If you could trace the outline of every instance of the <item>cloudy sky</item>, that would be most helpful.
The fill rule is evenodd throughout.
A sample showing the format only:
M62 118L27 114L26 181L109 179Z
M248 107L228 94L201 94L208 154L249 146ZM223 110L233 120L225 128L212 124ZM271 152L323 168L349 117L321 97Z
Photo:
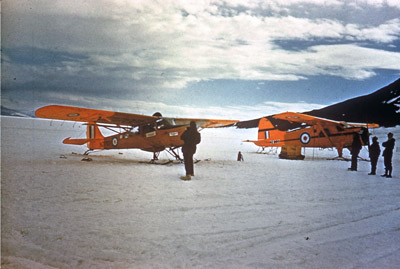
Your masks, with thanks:
M111 0L4 0L2 6L2 106L29 111L47 104L62 104L128 112L149 114L159 110L164 116L216 117L248 119L285 111L306 111L372 92L400 78L400 1L396 0L242 0L158 0Z

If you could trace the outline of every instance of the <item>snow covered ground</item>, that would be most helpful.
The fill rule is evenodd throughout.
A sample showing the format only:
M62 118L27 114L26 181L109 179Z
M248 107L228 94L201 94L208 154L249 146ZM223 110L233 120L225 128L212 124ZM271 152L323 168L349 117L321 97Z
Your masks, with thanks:
M92 162L81 161L86 147L63 145L62 140L67 137L84 137L85 127L73 123L38 119L1 117L2 241L2 268L397 268L400 263L400 133L398 128L391 130L397 139L397 151L394 155L394 177L390 179L368 175L370 164L360 160L358 172L348 172L349 162L326 160L326 157L336 157L336 151L307 149L305 161L280 160L276 154L256 154L257 147L240 141L256 138L257 129L241 130L231 128L202 131L202 142L195 157L201 161L195 165L195 177L189 183L178 179L184 172L183 164L153 165L142 163L152 158L151 154L137 150L127 150L100 152L91 155ZM380 143L386 140L387 129L376 130ZM245 162L237 162L236 157L239 150L244 154ZM383 160L379 159L378 174L383 173ZM366 158L368 154L365 148L360 155ZM170 157L163 152L160 157L165 160Z

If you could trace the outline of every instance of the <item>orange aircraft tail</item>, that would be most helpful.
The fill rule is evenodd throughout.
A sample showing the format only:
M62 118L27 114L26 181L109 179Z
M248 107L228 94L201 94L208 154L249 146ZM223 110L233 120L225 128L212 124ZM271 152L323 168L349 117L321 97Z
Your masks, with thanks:
M87 138L81 139L72 139L69 137L65 139L64 139L63 143L65 144L82 145L86 143L87 143L87 147L91 150L98 149L104 149L104 137L96 124L87 124Z
M266 118L262 118L259 122L258 133L258 141L262 142L263 146L267 146L267 144L271 147L280 147L284 141L284 137L285 131L281 131L276 128L271 122L271 121Z

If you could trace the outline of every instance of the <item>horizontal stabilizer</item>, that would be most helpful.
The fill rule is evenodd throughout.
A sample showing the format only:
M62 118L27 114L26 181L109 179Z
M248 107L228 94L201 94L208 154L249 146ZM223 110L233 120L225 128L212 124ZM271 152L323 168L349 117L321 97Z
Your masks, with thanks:
M82 145L88 142L90 140L86 139L72 139L69 137L63 140L63 144L69 144L78 145Z

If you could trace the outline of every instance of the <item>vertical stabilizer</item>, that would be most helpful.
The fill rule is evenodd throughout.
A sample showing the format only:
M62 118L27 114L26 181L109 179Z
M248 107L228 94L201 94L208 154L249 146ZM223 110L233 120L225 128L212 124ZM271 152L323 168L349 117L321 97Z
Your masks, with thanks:
M270 135L271 131L276 130L276 129L272 124L267 118L261 118L259 122L258 136L258 140L270 139Z
M92 150L95 149L104 149L104 137L96 124L88 124L87 127L87 138L88 142L87 143L87 147Z
M284 139L284 136L285 132L283 131L278 130L271 122L271 121L266 118L262 118L259 122L258 137L258 141L262 141L264 142L264 146L271 147L277 147L281 146Z

